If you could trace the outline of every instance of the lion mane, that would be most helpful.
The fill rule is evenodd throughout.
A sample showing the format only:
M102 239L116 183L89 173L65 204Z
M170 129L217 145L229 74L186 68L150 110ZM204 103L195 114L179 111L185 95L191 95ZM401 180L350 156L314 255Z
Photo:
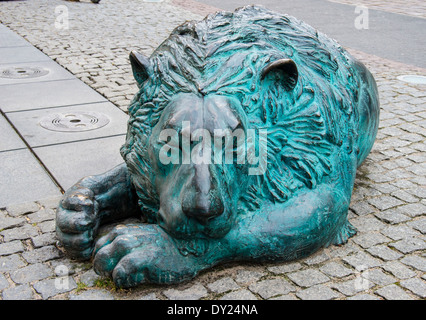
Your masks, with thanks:
M129 108L130 119L127 140L120 151L128 166L139 197L139 203L143 212L152 213L151 220L155 222L155 214L158 209L158 197L154 188L155 178L148 153L148 144L152 129L157 123L164 108L174 95L181 92L225 95L239 98L252 128L268 130L267 146L268 154L267 168L264 175L256 176L253 183L241 198L249 208L259 207L262 201L285 202L297 190L303 187L313 188L334 169L330 154L334 148L340 148L349 153L355 151L357 134L357 109L353 105L357 100L359 84L357 78L353 76L353 58L336 42L308 25L292 17L275 13L258 6L248 6L232 12L219 12L210 15L200 22L187 22L175 29L150 57L150 76L142 83ZM286 79L261 79L261 72L267 64L281 58L291 58L297 66L299 77L293 89L289 90L282 83Z

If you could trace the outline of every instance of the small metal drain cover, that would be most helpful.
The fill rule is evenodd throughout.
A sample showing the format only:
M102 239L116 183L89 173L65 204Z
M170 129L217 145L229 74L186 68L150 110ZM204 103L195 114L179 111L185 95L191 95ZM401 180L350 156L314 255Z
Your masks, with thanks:
M43 128L54 131L67 132L77 132L93 130L98 129L105 126L110 122L109 118L105 115L101 113L93 112L71 112L69 113L57 113L49 115L41 119L39 123Z
M48 74L49 70L43 68L33 67L9 67L5 68L1 68L0 71L0 77L4 78L19 79L23 79L40 77Z
M398 76L397 79L402 81L407 82L414 84L426 84L426 76L414 75L401 75L403 76Z

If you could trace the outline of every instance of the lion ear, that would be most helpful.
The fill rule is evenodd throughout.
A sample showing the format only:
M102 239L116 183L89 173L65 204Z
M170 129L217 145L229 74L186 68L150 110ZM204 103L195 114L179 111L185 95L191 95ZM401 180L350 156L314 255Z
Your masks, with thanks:
M139 87L150 77L151 71L151 65L148 59L141 54L135 51L132 51L129 56L129 57L131 64L134 77Z
M263 80L269 75L273 75L281 81L283 81L284 86L289 89L293 89L296 86L298 78L298 72L297 67L295 63L292 59L279 59L268 64L262 71L261 76L261 80Z

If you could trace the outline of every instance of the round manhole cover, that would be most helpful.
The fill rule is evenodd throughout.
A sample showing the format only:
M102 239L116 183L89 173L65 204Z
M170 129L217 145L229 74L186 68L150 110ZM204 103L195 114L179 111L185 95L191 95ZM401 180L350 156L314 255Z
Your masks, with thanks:
M1 68L0 71L0 77L4 78L19 79L23 79L39 77L49 74L49 70L43 68L33 67L8 67L6 68Z
M399 76L396 78L402 81L414 84L426 84L426 76L414 75L401 75L403 76Z
M103 127L109 123L109 118L105 115L101 113L93 112L71 112L69 113L57 113L49 115L41 119L39 123L43 128L54 131L69 132L78 132L92 130L97 129Z

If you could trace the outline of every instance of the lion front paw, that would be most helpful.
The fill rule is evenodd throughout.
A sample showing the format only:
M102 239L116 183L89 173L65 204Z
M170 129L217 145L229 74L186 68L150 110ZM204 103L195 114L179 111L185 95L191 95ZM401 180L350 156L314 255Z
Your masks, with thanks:
M90 258L94 247L94 240L98 227L98 205L94 198L94 194L92 190L84 187L74 186L67 191L60 202L56 214L56 233L59 240L70 255L75 259L85 260Z
M120 225L115 228L107 235L99 239L95 246L94 255L94 268L97 273L104 276L112 277L116 285L120 287L131 287L143 283L174 283L193 278L200 269L197 262L191 257L183 256L177 249L169 235L156 225L138 224L130 224L128 225Z

